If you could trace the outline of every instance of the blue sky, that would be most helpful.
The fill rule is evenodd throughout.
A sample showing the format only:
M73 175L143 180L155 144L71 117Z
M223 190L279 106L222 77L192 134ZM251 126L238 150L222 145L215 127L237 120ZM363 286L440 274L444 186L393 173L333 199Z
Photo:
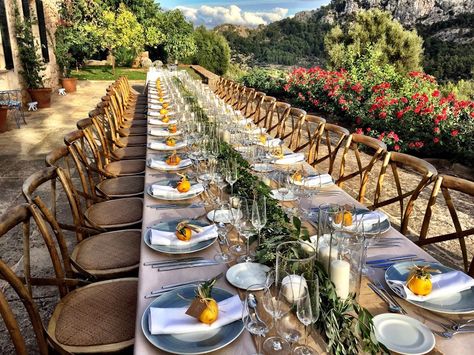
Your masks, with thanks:
M167 0L163 1L156 1L165 9L172 9L177 8L181 9L187 18L197 25L203 24L210 28L222 23L231 23L249 26L256 26L260 24L266 24L293 15L297 12L307 10L312 10L329 3L329 0L320 0L312 1L302 0L286 1L270 0L257 2L250 0L239 1L239 2L219 0L208 1L192 0L177 1L175 0Z

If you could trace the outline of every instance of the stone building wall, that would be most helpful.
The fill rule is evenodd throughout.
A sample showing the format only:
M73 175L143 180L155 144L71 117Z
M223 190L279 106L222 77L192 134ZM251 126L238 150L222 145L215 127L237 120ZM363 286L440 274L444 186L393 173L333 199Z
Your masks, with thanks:
M28 99L24 84L19 72L21 69L21 63L19 62L17 46L15 35L14 23L15 19L14 14L14 3L16 1L21 14L23 13L21 4L21 0L2 0L4 1L8 21L9 35L13 56L14 69L5 70L5 65L3 48L0 44L0 90L18 89L21 88L23 93L24 99ZM59 87L59 73L54 53L54 35L58 18L58 14L56 4L56 0L42 0L43 5L49 57L49 61L46 65L44 82L46 87L51 87L55 89ZM35 0L29 0L29 7L32 18L37 18L36 9L36 4ZM33 32L37 40L40 45L39 28L36 23L33 27Z

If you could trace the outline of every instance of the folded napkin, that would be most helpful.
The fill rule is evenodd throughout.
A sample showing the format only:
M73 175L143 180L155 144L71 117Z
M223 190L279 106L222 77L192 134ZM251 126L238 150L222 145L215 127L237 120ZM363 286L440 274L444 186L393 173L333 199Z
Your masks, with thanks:
M188 159L182 159L178 165L169 165L164 161L159 160L151 159L149 164L150 168L156 169L167 170L177 170L182 169L191 165L192 165L192 161L191 160L187 158Z
M160 104L149 104L148 107L148 109L155 110L160 110L162 109L162 105Z
M258 142L258 144L263 146L270 147L277 147L281 144L281 140L277 138L273 138L275 139L267 139L267 140L264 145L262 142Z
M152 229L151 232L151 245L176 246L192 246L200 242L205 241L216 238L218 236L217 231L217 227L214 225L209 225L211 226L202 227L203 231L201 233L197 233L193 232L192 238L188 241L182 241L177 238L175 232L169 232Z
M148 121L149 124L152 125L157 125L166 126L170 124L175 124L178 122L175 120L171 120L167 123L163 122L162 120L158 119L149 118Z
M333 180L331 175L327 174L322 174L320 175L314 176L310 176L305 178L304 185L307 187L318 187L320 183L322 185L321 186L333 183ZM303 184L299 181L294 181L292 182L296 185L300 185Z
M147 112L148 116L153 117L162 117L163 115L157 110L149 109ZM167 114L168 117L173 116L175 113L171 111L170 110Z
M204 191L203 185L199 183L191 186L191 189L187 192L180 193L177 189L170 186L156 185L152 185L151 190L153 196L165 199L170 199L183 198L191 197L196 195L203 191Z
M170 133L167 129L157 128L151 128L150 131L150 135L157 136L165 137L178 135L180 134L179 130L175 133Z
M149 148L151 149L160 150L177 150L186 147L186 143L184 142L177 142L174 147L169 146L162 142L152 142L149 144Z
M252 121L252 119L248 118L244 118L246 119L240 119L238 122L238 124L242 125L246 125L247 123L251 123Z
M275 164L284 165L292 164L304 161L305 157L304 154L300 153L293 153L286 155L282 158L277 160L274 162Z
M405 286L406 282L397 280L388 280L387 282L389 285L397 295L405 299L409 300L422 302L438 298L442 298L450 295L459 292L469 289L474 286L474 279L460 271L452 271L447 273L437 274L433 274L431 278L432 282L432 290L430 294L425 296L417 296Z
M204 324L200 322L195 318L185 314L187 307L183 308L150 308L149 327L150 333L154 335L163 334L177 334L190 333L213 330L224 326L242 318L242 302L237 294L218 303L219 313L217 320L210 325Z

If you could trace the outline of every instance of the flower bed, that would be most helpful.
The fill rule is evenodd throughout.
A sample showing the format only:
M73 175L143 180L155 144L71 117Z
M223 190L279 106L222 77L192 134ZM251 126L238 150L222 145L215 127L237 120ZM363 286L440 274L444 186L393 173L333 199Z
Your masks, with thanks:
M434 77L416 71L404 76L394 72L377 73L373 74L369 71L359 72L342 70L330 71L317 67L309 69L297 68L288 75L284 89L287 94L296 99L297 103L309 110L315 110L336 115L344 122L356 127L356 132L373 136L385 142L390 149L428 157L445 157L472 163L474 156L474 102L457 100L454 94L442 95Z

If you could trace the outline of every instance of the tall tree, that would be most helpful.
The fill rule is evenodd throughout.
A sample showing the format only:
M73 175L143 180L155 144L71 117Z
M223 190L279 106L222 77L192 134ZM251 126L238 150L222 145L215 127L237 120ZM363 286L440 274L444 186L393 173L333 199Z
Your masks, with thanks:
M196 52L193 57L192 60L194 64L198 64L217 74L222 75L226 73L230 64L230 50L227 40L221 35L214 31L208 31L202 26L196 29L194 33L194 37L196 45Z
M361 11L356 14L354 21L346 23L343 27L337 25L325 36L325 48L329 58L330 63L336 68L346 67L347 61L353 61L365 54L369 48L380 52L380 65L388 64L392 64L401 72L420 70L423 55L422 40L415 30L405 30L399 22L393 19L389 13L376 9L372 9L367 11Z

